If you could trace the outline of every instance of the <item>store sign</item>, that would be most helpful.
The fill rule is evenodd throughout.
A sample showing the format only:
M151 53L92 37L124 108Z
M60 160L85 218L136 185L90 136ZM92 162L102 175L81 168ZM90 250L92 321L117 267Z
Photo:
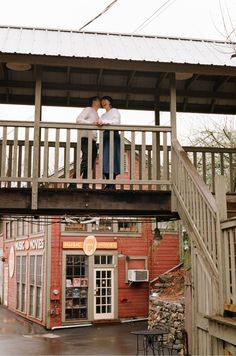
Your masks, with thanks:
M83 247L83 241L63 241L63 249L82 249Z
M90 256L94 254L96 250L97 246L97 241L95 236L91 235L90 235L86 237L83 243L83 250L85 254L85 255Z
M84 245L84 242L82 241L63 241L63 249L83 249ZM117 242L108 241L102 242L104 241L97 241L97 245L96 249L117 249Z
M39 239L25 240L21 241L17 241L15 245L15 250L18 251L25 251L30 249L31 250L39 250L44 249L44 239L41 238Z

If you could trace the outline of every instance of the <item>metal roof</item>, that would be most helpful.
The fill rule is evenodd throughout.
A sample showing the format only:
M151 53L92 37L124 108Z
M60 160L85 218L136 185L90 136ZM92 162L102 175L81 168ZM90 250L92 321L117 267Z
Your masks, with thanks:
M48 106L86 106L88 97L95 95L103 96L108 94L113 97L114 105L119 108L141 110L154 110L156 106L162 111L170 111L170 73L176 72L177 111L190 112L236 114L236 96L235 92L236 78L236 59L231 59L231 55L236 52L236 44L232 44L218 41L118 34L80 32L64 30L8 27L0 27L0 103L19 104L34 104L35 96L35 75L38 67L42 81L42 104ZM19 65L28 65L29 70L19 71Z
M27 54L45 56L54 56L103 59L111 59L152 62L186 64L193 64L236 67L236 61L231 59L231 55L235 52L235 44L225 42L206 40L189 39L149 36L119 34L80 32L65 30L13 27L0 26L0 53L17 54Z

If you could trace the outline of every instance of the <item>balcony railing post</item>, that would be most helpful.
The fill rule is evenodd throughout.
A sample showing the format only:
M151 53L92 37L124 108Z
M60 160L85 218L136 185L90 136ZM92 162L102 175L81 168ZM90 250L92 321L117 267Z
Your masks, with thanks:
M41 110L41 98L42 84L40 72L37 69L36 75L35 96L35 108L34 129L34 140L33 161L33 165L32 186L32 199L31 203L32 207L32 210L36 210L38 206L38 183L39 173L40 139L40 132Z

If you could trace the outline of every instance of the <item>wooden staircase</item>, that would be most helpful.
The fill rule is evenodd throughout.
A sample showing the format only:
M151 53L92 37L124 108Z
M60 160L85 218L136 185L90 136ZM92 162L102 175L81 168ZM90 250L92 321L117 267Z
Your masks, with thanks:
M191 239L191 258L192 262L191 291L191 296L193 315L192 330L190 330L193 339L191 351L193 355L236 355L236 322L234 312L236 308L236 205L235 194L226 195L223 183L223 176L215 178L215 198L212 194L189 159L186 153L177 140L172 140L172 209L178 212Z

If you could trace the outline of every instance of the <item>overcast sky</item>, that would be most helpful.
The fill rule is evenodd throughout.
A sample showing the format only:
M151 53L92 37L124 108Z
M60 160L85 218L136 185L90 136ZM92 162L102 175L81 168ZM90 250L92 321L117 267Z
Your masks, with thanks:
M87 27L84 31L92 31L147 34L151 35L213 39L225 39L236 23L236 0L170 0L167 4L167 0L118 0L106 13ZM113 0L8 0L1 3L0 20L0 25L8 25L79 30L82 26L101 12ZM66 120L73 121L78 113L77 109L68 110L49 108L43 112L48 119ZM179 119L179 132L183 138L194 132L196 125L205 125L205 119L193 120L188 116L188 125L183 125L184 115L182 114ZM122 121L127 123L127 118L134 117L141 124L152 124L154 115L150 112L127 113L122 111ZM17 110L17 115L27 119L33 118L32 108L23 108ZM6 111L4 106L0 104L0 118L6 119L15 114L14 109ZM168 114L162 114L162 124L168 124ZM150 17L149 21L137 31L134 31ZM232 40L236 38L232 34Z
M110 10L86 28L86 31L121 32L131 33L162 6L161 10L157 12L152 21L138 33L166 36L171 36L220 39L225 35L225 31L221 13L221 6L226 23L229 31L231 28L229 13L233 24L236 24L236 0L171 0L164 6L167 0L118 0ZM0 20L0 24L5 25L14 25L70 29L77 30L103 10L113 0L14 0L10 0L1 2Z

